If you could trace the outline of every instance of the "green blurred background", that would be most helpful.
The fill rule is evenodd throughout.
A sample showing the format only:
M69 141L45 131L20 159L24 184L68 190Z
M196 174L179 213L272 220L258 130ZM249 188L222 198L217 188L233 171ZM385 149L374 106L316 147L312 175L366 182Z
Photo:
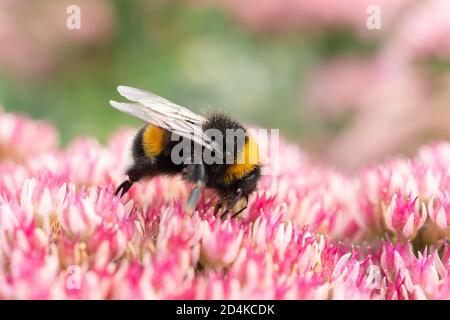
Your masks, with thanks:
M117 85L124 84L150 90L173 101L199 111L212 107L233 115L244 122L270 128L282 128L283 133L292 137L299 137L312 124L304 120L298 108L298 97L302 73L315 58L319 51L310 44L306 47L299 36L294 34L271 36L246 32L217 8L206 8L173 2L169 5L145 6L126 1L115 0L113 5L115 20L115 29L110 39L101 45L97 45L67 53L69 57L49 74L29 79L4 74L0 75L0 99L6 110L26 112L34 117L48 119L59 128L64 143L78 135L95 135L103 142L113 130L122 126L140 123L109 108L108 99L119 99L115 89Z

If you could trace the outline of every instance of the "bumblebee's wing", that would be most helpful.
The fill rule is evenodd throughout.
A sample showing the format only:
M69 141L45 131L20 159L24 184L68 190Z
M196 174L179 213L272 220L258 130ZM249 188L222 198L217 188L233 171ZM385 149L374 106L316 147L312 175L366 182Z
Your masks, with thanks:
M197 125L201 127L204 121L204 117L198 115L184 107L178 105L150 92L139 89L126 86L118 86L117 91L124 97L131 101L135 102L140 103L146 107L159 114L163 114L167 117L174 119L177 119L190 122Z
M204 117L200 116L181 106L175 104L161 97L147 91L125 86L119 86L118 91L121 95L134 102L132 103L122 103L114 101L110 101L111 106L119 110L151 124L167 130L189 139L221 155L223 154L218 146L209 136L205 135L202 129L202 125L205 121Z

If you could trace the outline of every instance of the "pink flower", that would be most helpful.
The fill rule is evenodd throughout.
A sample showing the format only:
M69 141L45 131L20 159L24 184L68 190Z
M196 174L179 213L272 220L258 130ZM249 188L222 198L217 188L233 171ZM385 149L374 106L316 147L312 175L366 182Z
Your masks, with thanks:
M412 248L410 244L400 245L395 246L389 243L385 243L382 248L380 258L380 265L385 275L381 290L381 297L387 299L448 299L449 288L448 275L448 262L444 264L436 251L429 253L425 248L425 252L418 252L417 256L413 254Z
M426 207L423 202L421 207L417 197L414 198L409 195L405 197L401 193L397 192L393 197L389 205L384 209L383 214L384 220L388 229L395 233L399 236L406 239L410 239L414 238L417 232L425 223L427 216Z
M450 200L446 191L439 197L434 198L429 202L428 207L428 214L433 222L437 225L441 232L443 232L448 239L450 239Z
M58 136L55 129L47 123L39 121L34 121L24 116L5 113L0 110L0 159L24 160L28 157L41 153L55 149L58 143Z
M225 221L223 224L216 220L217 222L210 223L206 221L203 225L202 248L202 262L214 268L222 268L231 264L237 257L243 237L243 230L240 230L238 226L232 221Z

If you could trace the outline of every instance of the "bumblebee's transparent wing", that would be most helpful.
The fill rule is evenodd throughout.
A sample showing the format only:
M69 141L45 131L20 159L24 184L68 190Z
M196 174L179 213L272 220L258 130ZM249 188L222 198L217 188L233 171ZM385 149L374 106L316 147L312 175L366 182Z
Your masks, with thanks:
M117 91L124 97L131 101L140 103L149 108L154 112L164 115L172 119L177 119L190 122L197 125L201 127L204 121L204 117L198 115L184 107L178 105L150 92L139 89L126 86L118 86Z
M175 104L161 97L149 92L131 87L119 86L118 91L121 95L134 102L132 103L122 103L114 101L110 101L111 106L121 111L131 115L144 121L189 139L207 148L212 151L214 151L219 155L223 155L217 144L212 141L210 137L204 134L202 127L204 121L204 117L200 116L181 106Z

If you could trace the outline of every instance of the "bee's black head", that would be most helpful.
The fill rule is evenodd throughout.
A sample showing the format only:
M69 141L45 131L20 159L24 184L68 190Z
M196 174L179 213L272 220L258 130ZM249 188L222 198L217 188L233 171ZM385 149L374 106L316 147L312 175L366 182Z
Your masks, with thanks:
M260 179L261 174L261 170L258 165L254 170L249 173L244 177L240 179L235 181L231 184L225 187L218 190L220 195L223 199L225 203L231 207L238 201L242 198L247 197L256 190L257 184Z
M223 164L210 165L207 168L209 179L209 186L217 190L218 193L228 208L232 208L240 199L248 197L256 188L261 174L258 145L255 139L251 137L245 128L238 122L226 115L221 113L214 112L207 115L203 130L216 129L222 133L222 141L213 140L220 144L224 153Z

